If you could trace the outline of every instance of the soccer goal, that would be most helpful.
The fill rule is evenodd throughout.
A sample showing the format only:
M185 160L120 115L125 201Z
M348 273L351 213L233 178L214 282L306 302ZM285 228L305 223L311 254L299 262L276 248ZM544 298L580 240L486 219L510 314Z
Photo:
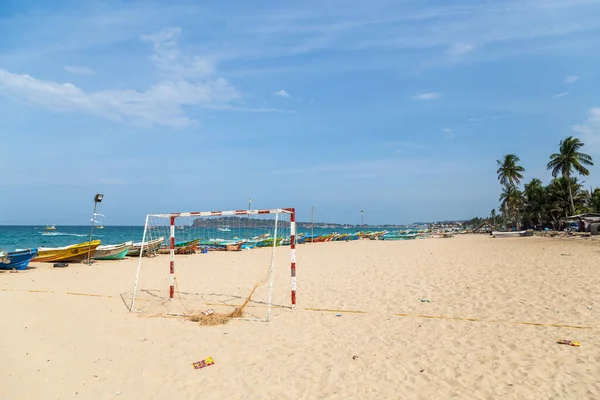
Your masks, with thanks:
M277 209L221 211L156 214L147 214L142 240L135 250L140 252L129 311L186 316L215 314L267 321L271 319L272 309L294 308L296 301L296 240L295 211L292 207ZM291 270L291 292L275 285L276 274Z

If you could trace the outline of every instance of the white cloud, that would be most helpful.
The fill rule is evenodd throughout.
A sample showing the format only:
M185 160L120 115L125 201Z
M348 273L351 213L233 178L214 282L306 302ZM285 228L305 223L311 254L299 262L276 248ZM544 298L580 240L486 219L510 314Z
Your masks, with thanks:
M68 72L72 74L81 75L88 75L93 74L96 72L92 69L87 67L73 66L65 66L64 69Z
M131 121L149 125L153 124L176 127L186 126L196 122L186 116L183 107L192 106L217 107L239 98L241 94L224 79L216 79L201 83L182 80L162 81L141 92L134 90L107 90L96 92L86 92L73 84L39 80L27 75L16 74L0 69L0 91L12 96L49 109L61 111L80 111L101 116L113 120Z
M555 98L563 97L568 95L571 93L567 92L562 92L564 93L560 93L553 96Z
M580 125L573 126L574 131L580 134L581 139L592 151L596 153L600 153L600 107L596 107L589 110L589 116L586 122Z
M575 82L579 80L581 78L578 76L568 76L567 78L566 76L564 83L566 84L570 84Z
M215 67L214 62L211 58L191 57L181 54L177 40L178 37L181 33L181 29L177 27L164 29L154 34L141 36L142 40L153 44L154 52L150 58L160 71L168 77L189 78L199 78L209 76L215 72Z
M441 97L441 94L436 92L426 92L428 93L423 93L413 96L413 99L420 100L430 100L437 99Z
M131 121L148 125L156 124L165 126L178 127L189 125L196 122L185 114L184 106L194 106L217 109L236 109L230 103L242 98L242 94L225 79L213 77L214 70L211 63L196 57L192 58L181 56L175 38L180 32L178 28L161 31L153 35L144 36L143 40L154 43L154 52L151 58L163 76L161 80L142 91L134 90L104 90L96 92L88 92L70 83L62 83L37 79L28 75L22 75L0 69L0 93L8 95L50 109L64 111L78 111L101 116L113 120ZM254 109L248 111L264 111Z
M273 92L272 94L280 97L287 98L291 98L291 94L290 96L284 89L281 89L281 90Z
M596 49L593 41L582 41L577 35L584 32L591 32L600 28L600 21L596 16L599 10L597 0L506 0L500 5L490 2L428 2L418 1L386 2L386 8L371 7L366 3L352 1L352 7L333 7L316 9L301 5L291 10L286 7L276 8L267 13L262 12L248 13L239 18L228 33L235 36L238 43L232 43L230 52L232 58L258 57L277 58L329 51L370 51L377 50L394 52L405 49L410 52L399 64L411 64L419 57L410 57L416 49L430 50L443 48L447 56L471 53L480 48L487 48L472 61L486 61L491 56L512 57L542 50L550 53L557 48L563 48L566 39L574 39L583 48ZM368 55L358 62L341 64L339 68L357 68L357 64L368 65L374 68L390 59L378 62ZM288 68L298 64L294 59L280 68Z
M460 44L455 44L449 47L446 53L451 56L458 56L467 54L475 50L476 46L471 44L463 43L458 43Z

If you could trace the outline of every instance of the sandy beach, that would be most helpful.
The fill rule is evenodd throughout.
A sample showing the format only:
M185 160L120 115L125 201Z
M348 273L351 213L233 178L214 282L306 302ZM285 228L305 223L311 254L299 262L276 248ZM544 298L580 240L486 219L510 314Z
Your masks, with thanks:
M235 320L220 326L205 326L161 313L172 307L230 309L222 304L239 304L255 283L264 276L268 251L218 252L177 257L176 269L181 301L165 302L168 288L168 255L145 260L140 281L141 292L138 304L146 313L129 313L128 306L138 259L54 268L49 264L32 263L30 271L0 273L0 320L0 398L13 399L521 399L600 399L600 304L599 243L586 240L561 240L537 237L493 239L488 236L464 235L453 238L388 242L368 240L299 245L298 250L298 307L290 310L289 249L278 248L275 290L271 323ZM266 311L263 304L252 302L246 314L263 316ZM196 371L191 364L211 356L216 364ZM557 344L557 338L580 341L580 348ZM256 296L263 300L266 292L260 289Z

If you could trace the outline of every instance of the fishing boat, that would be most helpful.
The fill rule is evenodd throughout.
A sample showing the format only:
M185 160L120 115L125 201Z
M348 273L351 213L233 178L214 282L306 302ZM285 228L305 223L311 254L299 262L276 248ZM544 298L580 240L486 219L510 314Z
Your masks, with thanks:
M248 241L244 241L241 246L241 249L245 249L243 250L250 249L254 249L256 246L256 242Z
M37 254L37 249L28 249L24 250L19 250L12 252L4 253L0 253L0 269L13 270L22 270L26 269L29 263Z
M272 237L268 237L261 240L256 244L256 247L272 247L274 243L274 239ZM277 246L281 245L282 240L283 242L283 237L277 237L277 239L275 245Z
M126 256L139 256L143 244L143 252L145 256L151 255L155 255L163 242L165 241L164 237L160 237L146 242L141 242L133 243Z
M46 226L44 230L47 231L52 231L56 230L56 229L55 225L50 225Z
M240 243L227 244L226 247L226 251L240 251L243 244L243 242L238 242Z
M95 228L98 229L104 229L104 226L103 225L99 225Z
M417 238L419 234L393 233L389 233L381 236L382 240L412 240Z
M194 254L199 244L200 240L199 239L195 239L190 241L182 242L175 243L175 254ZM159 248L158 253L161 254L170 254L170 248L164 245Z
M200 242L200 246L207 249L207 251L237 251L242 249L248 249L256 247L257 241L251 240L233 240L215 239L211 239Z
M296 244L303 244L305 243L307 238L305 237L307 236L301 236L297 238L296 239Z
M104 245L98 246L95 253L93 258L97 260L117 260L125 258L129 250L134 242L130 241L119 244L111 245Z
M87 259L88 253L94 254L94 253L101 242L100 240L95 240L90 242L85 242L67 246L54 248L44 247L38 248L38 255L32 260L36 262L54 262L58 261L63 262L81 262Z
M453 233L441 232L442 233L437 233L432 235L433 238L453 238L454 236L454 234Z
M319 235L306 235L304 238L304 242L307 243L311 243L315 242Z
M389 232L384 230L384 231L371 232L367 232L362 235L362 237L367 238L371 240L381 240L383 236L389 233Z
M503 238L504 237L520 237L531 236L533 235L533 231L523 230L521 231L493 231L492 234L493 237Z
M220 227L219 226L218 231L225 232L231 232L231 229L228 227Z
M313 239L312 241L316 243L320 242L324 242L331 241L332 237L333 239L334 234L330 234L328 235L321 235Z

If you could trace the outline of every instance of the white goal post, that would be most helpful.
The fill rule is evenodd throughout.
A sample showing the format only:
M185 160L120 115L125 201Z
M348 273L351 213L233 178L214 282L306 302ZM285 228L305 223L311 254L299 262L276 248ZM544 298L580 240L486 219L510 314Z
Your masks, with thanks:
M175 276L176 260L181 253L192 258L207 256L191 254L213 251L236 251L263 247L263 252L270 248L268 278L267 321L270 320L273 291L275 257L276 247L290 247L291 309L296 306L296 217L294 208L278 208L272 209L219 211L174 213L162 214L147 214L142 239L134 250L136 255L139 251L137 267L129 311L135 311L136 299L138 295L140 275L144 258L164 253L165 265L168 254L169 274L168 300L173 300L180 291ZM245 257L242 253L238 257ZM156 262L160 262L160 257Z

